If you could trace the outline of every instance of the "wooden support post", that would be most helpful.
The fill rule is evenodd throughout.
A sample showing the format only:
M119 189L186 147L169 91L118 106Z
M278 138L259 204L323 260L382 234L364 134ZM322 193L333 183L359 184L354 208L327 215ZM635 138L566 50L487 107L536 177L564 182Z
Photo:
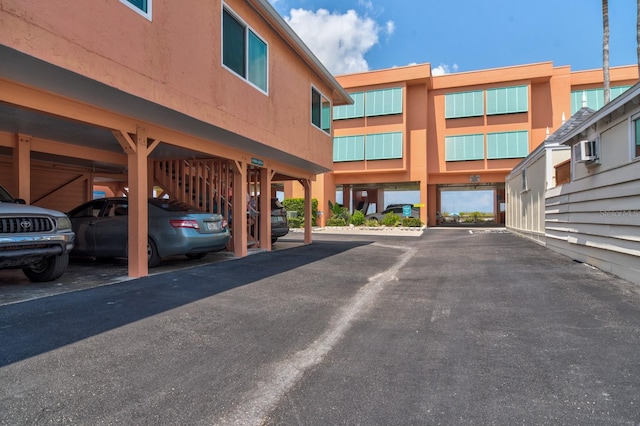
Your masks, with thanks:
M146 128L138 124L135 140L131 138L126 131L113 131L114 135L128 156L128 196L129 200L128 229L128 276L133 277L142 277L148 275L147 243L148 239L148 185L147 181L148 175L147 171L148 163Z
M16 144L14 151L14 166L16 181L17 192L13 195L17 198L24 199L27 204L31 204L31 194L30 192L31 182L30 178L31 174L31 164L30 160L31 144L31 136L18 134Z
M261 247L267 250L271 251L271 180L272 174L267 167L259 170L260 176L260 203L259 207L260 215L260 223L259 227L260 231L260 235Z
M232 222L233 250L236 257L244 257L248 255L247 244L247 225L246 221L247 213L247 200L245 187L247 183L247 174L246 163L239 161L233 161L233 192Z
M311 183L310 179L300 179L299 181L304 189L304 213L305 217L304 226L304 243L309 245L312 241L312 204Z

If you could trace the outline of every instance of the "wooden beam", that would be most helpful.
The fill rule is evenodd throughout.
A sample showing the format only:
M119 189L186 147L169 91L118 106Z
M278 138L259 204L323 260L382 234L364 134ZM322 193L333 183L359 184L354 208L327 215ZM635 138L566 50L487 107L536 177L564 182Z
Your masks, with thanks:
M56 195L60 191L66 187L70 185L79 181L85 180L89 180L91 176L90 172L85 174L82 174L76 177L71 179L44 195L37 199L33 200L33 204L43 201L47 199Z
M113 130L112 132L114 136L123 149L126 154L129 155L135 154L137 151L137 146L136 144L126 131L120 130ZM146 142L145 145L146 148Z
M30 186L31 188L31 157L31 136L20 134L18 134L15 146L13 151L14 157L14 167L17 190L17 197L25 200L28 204L32 204Z

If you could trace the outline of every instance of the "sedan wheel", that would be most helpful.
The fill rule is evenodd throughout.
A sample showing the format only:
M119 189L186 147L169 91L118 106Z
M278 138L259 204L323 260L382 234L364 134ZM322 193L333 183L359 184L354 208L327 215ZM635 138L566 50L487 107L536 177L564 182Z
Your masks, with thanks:
M156 267L160 264L160 260L161 260L157 250L157 246L153 240L149 238L148 241L147 247L148 261L148 267L151 268Z

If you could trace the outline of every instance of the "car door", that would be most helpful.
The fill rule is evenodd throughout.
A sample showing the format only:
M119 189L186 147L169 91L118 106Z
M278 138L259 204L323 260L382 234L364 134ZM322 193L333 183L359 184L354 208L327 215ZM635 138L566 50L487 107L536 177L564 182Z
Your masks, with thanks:
M100 215L106 204L106 200L98 199L84 204L74 209L68 214L71 221L73 230L75 233L75 242L73 252L74 255L85 256L95 256L95 236L94 231L96 222Z
M99 217L93 222L92 231L95 242L95 249L94 256L99 257L127 256L128 228L128 204L127 200L110 200L101 211Z

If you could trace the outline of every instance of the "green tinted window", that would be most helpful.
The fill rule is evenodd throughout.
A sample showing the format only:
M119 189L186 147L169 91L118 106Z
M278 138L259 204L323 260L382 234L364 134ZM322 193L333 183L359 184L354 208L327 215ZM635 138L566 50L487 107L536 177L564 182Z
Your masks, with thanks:
M402 132L393 132L391 133L371 134L366 136L366 147L365 151L367 160L392 159L402 158L402 150L403 136Z
M455 161L478 160L484 159L484 134L471 134L467 135L449 136L445 138L445 161Z
M484 91L471 91L469 92L451 93L445 95L445 118L455 118L481 116L484 115Z
M402 88L393 88L391 89L387 89L371 91L366 92L365 97L365 112L366 116L371 116L397 114L402 113Z
M357 136L335 137L333 141L333 162L359 161L364 160L364 136L359 135Z
M242 22L225 9L223 11L223 25L222 34L223 38L222 55L222 61L224 65L241 77L247 80L260 89L266 92L268 88L268 51L267 44L256 34L252 31Z
M259 38L256 34L251 31L248 31L249 38L248 51L248 80L261 89L266 92L267 90L267 44Z
M333 109L333 120L355 118L359 118L364 117L364 92L359 92L350 94L350 95L354 102L352 105L335 106Z
M493 159L516 158L524 158L529 154L528 131L518 131L512 132L491 133L487 134L487 159Z
M315 126L328 133L331 131L331 102L313 87L311 90L311 121Z
M487 109L487 115L508 114L513 113L528 112L528 86L513 86L515 87L510 87L491 89L487 89L486 99Z
M586 106L594 110L598 110L604 106L604 88L597 88L599 89L581 90L571 92L571 113L572 115L580 109L583 105L583 97L586 102ZM610 100L615 99L631 87L632 86L619 86L610 88Z

